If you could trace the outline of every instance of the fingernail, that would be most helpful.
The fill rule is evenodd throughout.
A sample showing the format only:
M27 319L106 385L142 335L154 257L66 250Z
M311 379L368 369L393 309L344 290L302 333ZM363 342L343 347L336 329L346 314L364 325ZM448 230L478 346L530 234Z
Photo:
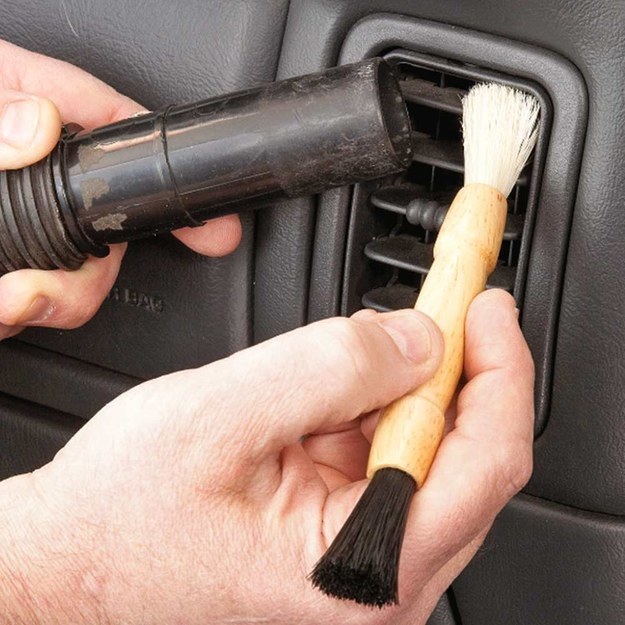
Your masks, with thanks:
M16 325L35 325L44 322L51 316L54 311L54 308L49 299L43 296L37 296L24 310L19 316L16 322Z
M379 322L391 337L405 357L417 363L423 362L429 359L432 351L432 339L431 330L429 326L419 315L412 311L399 311L388 315L381 318Z
M0 114L0 138L4 144L8 144L16 148L27 148L32 144L37 130L40 108L36 97L10 102L5 105Z

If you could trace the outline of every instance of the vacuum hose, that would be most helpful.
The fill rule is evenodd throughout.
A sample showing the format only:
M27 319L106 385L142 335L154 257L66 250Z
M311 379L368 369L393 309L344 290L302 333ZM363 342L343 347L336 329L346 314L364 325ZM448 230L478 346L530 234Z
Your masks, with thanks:
M218 216L397 172L409 166L412 156L409 119L394 71L384 60L374 59L320 73L294 78L192 104L168 107L87 132L67 129L52 154L30 167L0 173L0 273L25 268L78 268L88 255L106 256L109 244L142 238L187 226L196 226Z

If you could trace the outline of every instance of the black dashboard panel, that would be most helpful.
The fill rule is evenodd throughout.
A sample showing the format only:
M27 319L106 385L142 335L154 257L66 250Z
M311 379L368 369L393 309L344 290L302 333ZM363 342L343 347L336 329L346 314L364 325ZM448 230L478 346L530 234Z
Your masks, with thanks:
M480 551L454 584L455 607L463 625L544 625L577 624L581 625L622 624L625 612L623 549L625 542L625 524L618 517L584 512L521 494L503 511Z

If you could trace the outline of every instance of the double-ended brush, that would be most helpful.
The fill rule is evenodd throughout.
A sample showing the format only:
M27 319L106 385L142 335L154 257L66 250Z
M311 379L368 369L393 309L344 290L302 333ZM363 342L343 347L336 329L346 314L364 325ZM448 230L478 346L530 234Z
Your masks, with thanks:
M464 185L450 207L435 244L433 264L420 291L415 308L429 316L441 329L445 343L442 363L431 380L385 409L377 426L370 453L367 474L371 481L341 530L310 576L313 584L330 596L378 607L398 603L398 579L400 554L411 501L425 480L444 432L446 411L455 393L463 368L464 336L466 314L473 299L485 288L487 279L497 264L507 214L507 199L531 153L537 139L539 106L535 98L512 88L495 84L478 84L463 98L463 123L465 172Z

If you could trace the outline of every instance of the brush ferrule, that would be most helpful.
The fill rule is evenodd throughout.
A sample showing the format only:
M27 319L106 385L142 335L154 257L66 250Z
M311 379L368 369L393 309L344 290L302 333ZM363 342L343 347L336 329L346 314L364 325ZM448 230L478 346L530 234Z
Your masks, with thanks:
M367 477L372 478L375 473L383 468L394 468L402 470L412 476L419 489L423 484L428 473L444 431L445 420L443 411L437 404L424 397L416 395L408 395L402 403L396 402L387 408L377 427L367 467Z

